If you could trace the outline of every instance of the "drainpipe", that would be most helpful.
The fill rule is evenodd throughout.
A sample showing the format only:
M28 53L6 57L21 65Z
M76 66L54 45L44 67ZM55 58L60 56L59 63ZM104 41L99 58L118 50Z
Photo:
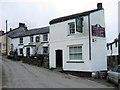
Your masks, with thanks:
M120 64L120 34L119 32L118 39L118 64Z
M7 29L8 25L7 24L7 19L6 22L6 57L8 55L7 51L8 53L8 42L7 33Z
M90 29L91 31L90 20L90 13L88 16L88 22L89 34L89 60L91 60L91 34Z

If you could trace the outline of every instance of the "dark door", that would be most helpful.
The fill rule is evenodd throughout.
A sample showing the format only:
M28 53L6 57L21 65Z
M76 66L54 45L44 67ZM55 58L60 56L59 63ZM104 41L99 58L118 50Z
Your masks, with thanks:
M26 53L29 58L30 55L30 48L27 48Z
M62 50L56 50L56 67L62 67Z

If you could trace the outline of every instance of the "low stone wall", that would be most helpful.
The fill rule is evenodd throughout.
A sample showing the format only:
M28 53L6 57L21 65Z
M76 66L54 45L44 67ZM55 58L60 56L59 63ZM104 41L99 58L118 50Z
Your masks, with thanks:
M43 59L31 58L23 57L22 60L23 63L25 63L38 66L42 66L46 68L49 68L49 64L48 61L49 63L48 59L45 59L41 60Z

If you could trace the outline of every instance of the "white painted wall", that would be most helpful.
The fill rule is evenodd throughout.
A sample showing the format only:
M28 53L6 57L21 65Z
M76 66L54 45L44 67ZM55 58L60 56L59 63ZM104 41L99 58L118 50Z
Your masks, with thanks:
M48 42L41 43L43 42L43 35L41 34L39 35L33 35L33 39L34 37L32 45L35 45L39 47L37 53L39 54L43 54L43 49L41 49L45 46L49 46L49 42L48 44L49 40L49 33L48 36ZM15 49L13 50L18 49L18 55L20 55L20 53L19 49L25 47L23 46L29 45L30 41L30 36L25 36L27 37L23 37L23 45L19 45L20 43L19 42L19 38L16 38L12 39L12 42L14 46L13 45L14 48ZM31 55L35 54L35 52L36 48L34 47L32 47L34 48L30 47L30 53ZM36 42L35 38L37 37L35 36L40 36L40 42ZM26 55L26 46L23 50L23 53L25 57Z
M106 42L106 38L100 37L96 37L92 36L91 41L92 46L91 44L92 49L91 47L92 55L92 60L91 58L92 64L92 70L96 71L101 70L107 70L107 55ZM103 27L105 27L105 23L104 19L105 21L104 14L104 10L101 10L90 14L90 24L93 25L99 24ZM92 40L93 38L95 41L94 43Z
M118 3L118 35L120 32L120 0Z
M83 26L84 24L83 33L73 35L69 36L68 35L68 23L75 21L75 19L73 19L62 22L57 23L50 25L50 53L49 58L50 68L56 68L56 55L55 50L57 50L59 49L63 51L63 70L74 71L94 71L105 70L107 69L106 65L107 61L106 56L107 56L106 51L106 39L104 38L96 38L97 39L97 41L96 43L92 43L92 39L91 38L92 48L92 58L93 59L89 60L89 33L88 20L88 16L85 16L84 19ZM79 59L76 64L74 61L72 61L74 63L67 63L67 61L70 61L69 58L69 50L68 46L70 45L82 45L83 57L82 61L84 61L84 63L80 63ZM90 15L91 21L91 25L94 24L101 24L101 26L105 27L104 18L104 13L101 9L101 11L99 11ZM98 51L99 52L100 51L99 55L96 55ZM92 37L93 38L95 38L96 37Z

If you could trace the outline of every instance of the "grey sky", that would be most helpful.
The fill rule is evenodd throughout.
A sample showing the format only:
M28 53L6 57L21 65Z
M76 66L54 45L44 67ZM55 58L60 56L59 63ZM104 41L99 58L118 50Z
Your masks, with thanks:
M120 0L0 0L0 29L5 30L5 21L7 18L8 22L8 26L9 28L13 28L17 27L19 22L23 22L27 25L29 29L32 28L42 27L47 26L49 25L49 21L55 18L63 16L69 15L86 11L97 8L97 4L98 2L102 2L105 10L105 19L107 35L107 42L113 41L117 36L118 34L118 1Z

